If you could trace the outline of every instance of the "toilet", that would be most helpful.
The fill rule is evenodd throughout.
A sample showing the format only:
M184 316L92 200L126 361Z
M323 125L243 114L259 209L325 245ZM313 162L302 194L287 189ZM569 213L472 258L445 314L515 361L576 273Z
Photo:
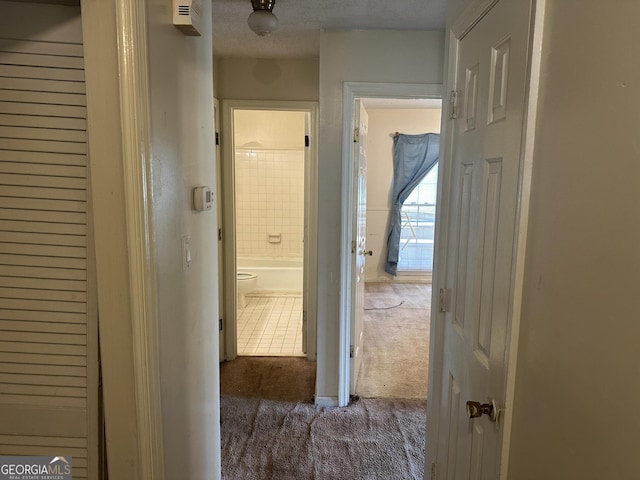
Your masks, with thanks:
M246 300L245 295L255 290L257 283L257 274L252 272L237 272L237 308L245 308L246 304Z

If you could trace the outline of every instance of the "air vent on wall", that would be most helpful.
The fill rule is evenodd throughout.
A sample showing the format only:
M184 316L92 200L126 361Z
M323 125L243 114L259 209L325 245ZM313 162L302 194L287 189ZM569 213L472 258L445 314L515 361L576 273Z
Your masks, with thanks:
M202 0L173 0L173 24L186 35L191 36L201 36L202 18Z

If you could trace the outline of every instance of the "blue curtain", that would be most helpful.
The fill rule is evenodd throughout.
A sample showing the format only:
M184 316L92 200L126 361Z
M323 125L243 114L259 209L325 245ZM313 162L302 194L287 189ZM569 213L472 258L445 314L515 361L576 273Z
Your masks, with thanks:
M387 239L387 258L385 271L393 276L397 275L397 266L399 255L401 228L401 209L404 202L415 188L439 160L439 144L440 138L439 134L428 133L428 134L411 135L399 134L394 137L393 144L393 165L392 204L389 221L389 231Z

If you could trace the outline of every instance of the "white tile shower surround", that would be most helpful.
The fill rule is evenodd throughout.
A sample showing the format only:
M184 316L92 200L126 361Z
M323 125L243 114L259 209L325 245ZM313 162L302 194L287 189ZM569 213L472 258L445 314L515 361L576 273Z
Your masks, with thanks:
M236 246L238 255L253 256L301 256L303 252L304 212L304 151L276 150L262 150L250 151L243 149L237 149L235 154L236 196ZM269 235L275 235L276 242L269 242Z
M237 330L238 334L237 351L238 356L304 356L302 349L302 295L246 295L247 303L245 309L238 309Z

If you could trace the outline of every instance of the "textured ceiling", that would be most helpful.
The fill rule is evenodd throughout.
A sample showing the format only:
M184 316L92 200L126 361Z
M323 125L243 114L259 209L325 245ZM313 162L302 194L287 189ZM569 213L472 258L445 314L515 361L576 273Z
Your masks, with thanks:
M402 30L431 30L444 28L446 0L277 0L273 11L280 21L280 28L266 37L259 37L250 30L246 21L252 10L250 0L212 0L213 28L213 46L215 55L229 57L280 58L319 57L320 29L336 30L379 29Z

